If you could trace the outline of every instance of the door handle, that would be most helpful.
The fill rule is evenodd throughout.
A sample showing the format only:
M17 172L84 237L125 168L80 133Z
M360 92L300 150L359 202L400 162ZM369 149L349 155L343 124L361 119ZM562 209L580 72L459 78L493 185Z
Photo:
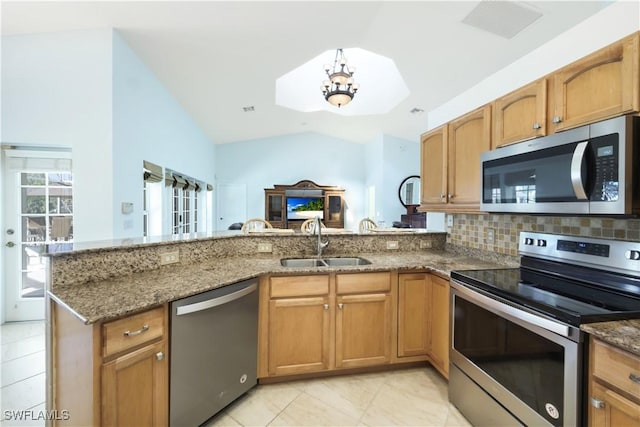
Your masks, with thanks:
M10 241L6 243L5 246L11 248L13 248L15 245L15 243Z
M585 156L585 152L588 145L588 141L584 141L577 144L577 145L573 154L571 163L570 176L573 189L577 199L580 200L587 200L588 198L584 189L582 171L582 166Z

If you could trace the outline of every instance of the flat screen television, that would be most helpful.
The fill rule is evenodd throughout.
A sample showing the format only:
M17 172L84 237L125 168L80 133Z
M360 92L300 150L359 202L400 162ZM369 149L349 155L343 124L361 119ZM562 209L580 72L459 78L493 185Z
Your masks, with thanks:
M287 205L287 220L303 220L315 218L317 215L323 220L324 206L324 197L287 197L286 201Z

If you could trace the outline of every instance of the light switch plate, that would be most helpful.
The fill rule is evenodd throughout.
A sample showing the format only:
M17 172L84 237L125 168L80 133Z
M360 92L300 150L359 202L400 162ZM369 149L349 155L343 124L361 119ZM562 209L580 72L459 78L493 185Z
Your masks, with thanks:
M432 242L429 240L421 240L420 243L420 249L427 249L432 248Z
M399 246L397 241L387 241L386 244L387 249L390 250L397 250Z

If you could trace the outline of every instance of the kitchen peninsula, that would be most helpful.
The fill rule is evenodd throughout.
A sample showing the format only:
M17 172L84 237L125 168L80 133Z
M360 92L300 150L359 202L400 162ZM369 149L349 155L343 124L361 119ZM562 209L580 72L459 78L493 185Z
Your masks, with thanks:
M382 368L395 364L431 362L445 377L448 369L448 277L452 269L486 268L500 265L505 259L480 259L465 253L445 251L445 233L394 231L382 233L328 235L330 243L324 255L329 257L356 256L371 261L366 265L326 267L284 267L279 260L294 257L314 257L314 236L300 234L223 232L169 240L108 242L81 245L70 252L50 254L49 315L51 334L48 402L51 408L73 408L73 422L97 425L123 422L131 409L125 402L137 407L152 424L166 424L168 403L169 349L169 302L251 278L259 278L260 297L258 347L258 376L261 380L287 378L292 375L334 371L349 372L362 368ZM287 363L290 359L268 341L275 332L269 325L276 315L268 307L295 299L310 300L300 294L309 278L326 283L322 296L313 288L310 293L327 300L319 306L335 316L326 325L333 325L329 342L320 356L331 353L329 358L312 368L302 363ZM340 315L337 305L353 304L371 322L379 326L363 345L374 354L369 357L351 357L345 336L335 326L350 321ZM127 383L129 374L149 381ZM147 396L151 401L141 402L131 396ZM175 263L164 265L167 253ZM127 396L119 396L127 389L131 389ZM351 321L345 333L355 326ZM381 311L385 316L376 321Z

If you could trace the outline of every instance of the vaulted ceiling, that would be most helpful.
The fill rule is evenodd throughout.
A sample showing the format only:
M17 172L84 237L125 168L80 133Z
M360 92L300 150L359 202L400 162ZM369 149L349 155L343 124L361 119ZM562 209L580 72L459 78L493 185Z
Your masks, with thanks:
M507 6L521 6L541 15L510 39L462 22L481 2L475 1L274 1L76 2L5 2L1 3L2 35L88 29L115 28L215 144L303 132L316 132L356 142L367 142L380 133L416 141L427 126L426 113L481 81L488 76L594 14L610 3L605 1L552 1L508 2ZM393 59L410 91L409 96L384 115L345 116L326 111L306 113L275 105L276 79L323 52L340 48L347 50L356 46ZM479 17L493 30L515 21L511 8L505 7ZM359 91L388 91L383 80L363 87ZM321 98L320 83L325 77L323 70L317 69L317 83L313 89ZM357 74L362 75L371 70L358 66ZM253 111L245 112L245 107L253 107ZM414 108L425 112L410 113Z

